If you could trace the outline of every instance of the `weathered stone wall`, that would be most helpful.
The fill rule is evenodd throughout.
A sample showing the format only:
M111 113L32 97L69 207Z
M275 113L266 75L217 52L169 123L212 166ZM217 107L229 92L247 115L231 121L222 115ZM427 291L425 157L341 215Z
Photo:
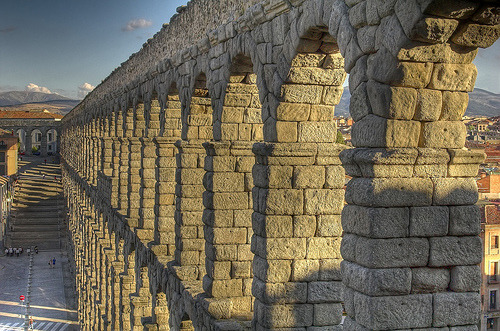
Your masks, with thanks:
M194 0L137 53L116 70L63 120L64 177L80 293L80 318L83 329L220 330L350 330L425 329L476 330L480 310L479 271L481 247L474 177L484 155L464 150L465 127L461 121L477 73L472 61L479 47L488 47L499 37L499 6L496 2L429 0L314 0L245 2ZM347 72L352 96L350 110L355 122L352 133L353 149L335 144L334 106L339 102ZM354 177L346 186L344 194L344 173ZM341 327L343 307L348 314Z

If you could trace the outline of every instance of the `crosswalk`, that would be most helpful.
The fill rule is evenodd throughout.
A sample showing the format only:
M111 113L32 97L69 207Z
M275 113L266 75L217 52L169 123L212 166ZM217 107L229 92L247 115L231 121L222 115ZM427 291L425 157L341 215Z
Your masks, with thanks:
M32 330L45 331L62 331L67 329L71 324L67 324L58 322L46 322L43 321L39 322L35 322ZM15 323L0 323L0 331L20 331L24 330L24 322L19 322Z

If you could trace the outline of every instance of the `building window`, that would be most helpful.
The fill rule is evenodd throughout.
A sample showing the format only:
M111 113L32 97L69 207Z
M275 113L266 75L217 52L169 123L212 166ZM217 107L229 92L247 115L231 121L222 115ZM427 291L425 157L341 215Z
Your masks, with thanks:
M499 247L499 236L492 236L491 239L491 248L494 249L498 249Z
M53 140L52 137L52 133L49 132L48 135L48 141L52 141Z
M0 174L1 176L6 175L6 169L5 165L1 164L3 165L0 165Z
M52 145L48 145L48 151L52 151Z
M0 152L0 162L5 162L5 152Z
M487 330L496 330L497 321L496 320L498 319L494 318L488 318L487 321Z
M490 303L489 308L492 309L496 309L497 305L497 290L494 290L490 291Z
M495 281L497 280L498 270L498 262L491 262L490 265L490 279Z

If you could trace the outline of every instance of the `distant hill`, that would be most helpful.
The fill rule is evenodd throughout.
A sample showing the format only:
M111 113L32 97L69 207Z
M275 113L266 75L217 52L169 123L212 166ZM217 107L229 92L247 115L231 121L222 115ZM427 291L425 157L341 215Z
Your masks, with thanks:
M489 117L500 116L500 94L496 94L482 89L476 88L473 92L469 93L469 104L466 113L467 116L485 116Z
M78 104L81 100L75 100L56 94L50 94L38 92L16 91L12 91L8 92L0 92L0 110L18 110L22 111L31 110L41 110L45 109L53 113L64 115L66 114Z
M491 117L500 115L500 94L496 94L476 87L469 95L469 103L465 116L484 116ZM344 92L339 103L335 108L335 116L349 116L349 111L350 93L348 87L344 87Z
M65 97L58 94L51 94L38 92L18 91L12 91L8 92L0 92L0 106L9 106L30 103L35 103L51 101L59 100L63 101L72 100L69 98Z
M80 101L78 100L65 100L67 101L59 100L44 102L34 103L29 103L17 105L9 106L0 106L0 110L15 111L15 110L22 111L32 111L34 110L38 111L47 110L52 113L58 114L65 115L71 111Z

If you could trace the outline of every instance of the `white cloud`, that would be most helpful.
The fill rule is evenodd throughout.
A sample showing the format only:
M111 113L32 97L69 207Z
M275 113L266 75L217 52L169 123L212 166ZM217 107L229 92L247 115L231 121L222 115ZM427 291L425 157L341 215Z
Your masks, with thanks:
M49 89L45 87L39 86L33 83L29 83L25 88L25 91L32 92L39 92L43 93L52 94L52 93Z
M85 83L80 86L78 86L78 96L79 98L83 98L96 87L88 83Z
M144 28L148 27L152 25L152 21L144 19L145 18L142 18L138 19L131 20L125 25L127 26L122 27L122 31L133 31L137 29Z

